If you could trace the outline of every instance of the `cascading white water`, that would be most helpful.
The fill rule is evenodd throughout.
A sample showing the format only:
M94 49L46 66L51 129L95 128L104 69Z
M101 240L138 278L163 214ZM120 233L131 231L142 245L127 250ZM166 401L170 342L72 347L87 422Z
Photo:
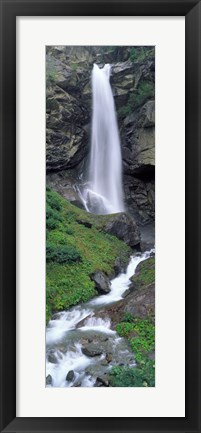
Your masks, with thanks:
M90 187L86 191L87 205L90 210L95 213L115 213L124 211L122 180L122 163L120 141L116 116L114 100L110 83L110 73L111 67L108 63L101 69L94 63L92 75L93 110L92 121L91 153L90 154L89 180Z

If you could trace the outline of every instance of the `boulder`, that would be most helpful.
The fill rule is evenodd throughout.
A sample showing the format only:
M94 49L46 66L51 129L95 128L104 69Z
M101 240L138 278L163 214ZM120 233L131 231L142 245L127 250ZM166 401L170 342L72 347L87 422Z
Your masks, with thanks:
M82 353L87 356L89 357L93 357L98 356L102 354L102 350L98 347L99 346L93 343L89 343L88 345L82 348Z
M108 387L109 385L109 379L107 375L102 376L104 377L97 377L96 382L97 383L93 386L103 386ZM100 384L102 385L99 385Z
M133 247L134 247L140 244L140 232L137 224L133 218L128 214L124 212L125 213L120 213L112 215L109 219L104 226L104 231L119 238L121 240L125 242L128 246Z
M52 383L52 376L49 374L46 378L46 385L51 385Z
M75 378L75 374L73 370L71 370L67 373L66 377L66 381L71 381Z
M58 362L57 358L55 354L55 351L54 350L50 350L47 354L47 358L48 362L52 363L56 363Z
M109 278L101 271L98 270L91 275L91 279L95 282L95 287L98 292L98 293L102 294L106 294L110 292L111 283L110 282Z

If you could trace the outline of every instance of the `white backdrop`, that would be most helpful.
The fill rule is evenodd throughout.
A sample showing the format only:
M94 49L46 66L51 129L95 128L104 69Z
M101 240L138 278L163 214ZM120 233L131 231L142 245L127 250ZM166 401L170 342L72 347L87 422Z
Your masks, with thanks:
M185 240L184 236L185 212L184 184L185 142L184 130L185 120L184 104L185 98L185 17L18 17L17 22L17 416L30 417L43 417L64 416L79 417L83 416L126 417L185 417L184 348L185 337L184 320L184 293L185 275L184 256ZM156 388L45 388L45 126L45 45L156 45L156 51Z

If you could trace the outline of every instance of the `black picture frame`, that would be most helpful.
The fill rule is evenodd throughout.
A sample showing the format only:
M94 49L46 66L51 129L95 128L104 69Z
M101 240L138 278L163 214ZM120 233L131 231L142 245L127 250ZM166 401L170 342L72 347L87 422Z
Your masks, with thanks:
M1 390L0 407L1 431L8 432L84 432L88 431L101 432L190 432L201 432L201 414L200 383L201 374L200 343L201 338L200 325L201 310L200 306L201 260L200 250L201 246L201 214L200 210L201 202L201 44L201 2L196 0L159 0L101 1L31 0L0 0L1 12L1 51L0 55L1 63L1 118L0 133L1 139L0 200L0 256L1 272L0 276L1 340ZM186 68L186 143L185 147L186 157L186 278L186 412L185 418L64 418L16 418L16 252L16 81L15 77L16 63L16 16L77 16L185 16ZM174 393L174 383L172 389Z

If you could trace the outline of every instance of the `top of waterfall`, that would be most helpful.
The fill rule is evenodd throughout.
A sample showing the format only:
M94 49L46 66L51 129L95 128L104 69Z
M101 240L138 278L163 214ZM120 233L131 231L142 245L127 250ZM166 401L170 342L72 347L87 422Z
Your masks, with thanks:
M105 64L103 68L99 68L99 67L98 65L94 63L93 67L95 68L93 69L98 69L104 71L104 72L108 79L110 77L111 67L111 65L109 64Z

